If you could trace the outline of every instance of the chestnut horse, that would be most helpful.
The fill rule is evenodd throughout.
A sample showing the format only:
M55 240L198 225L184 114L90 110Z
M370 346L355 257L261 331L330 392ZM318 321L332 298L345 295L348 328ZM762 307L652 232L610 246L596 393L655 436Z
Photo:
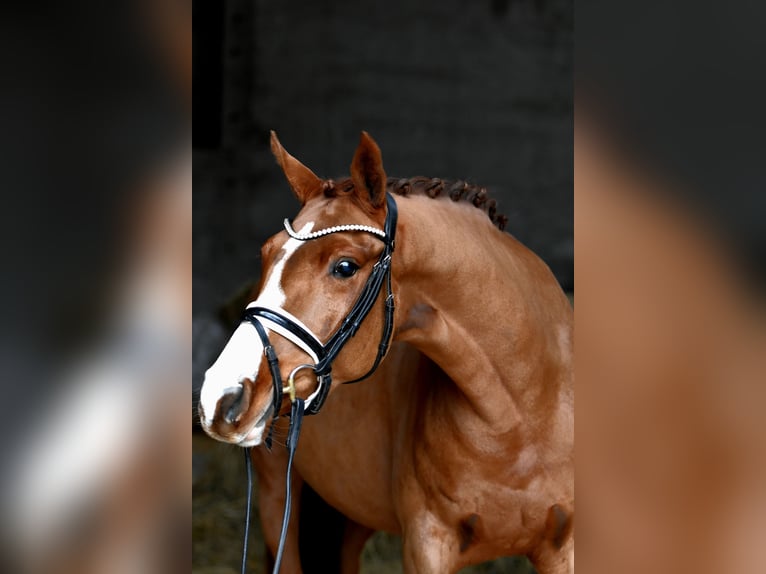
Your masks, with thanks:
M382 230L387 216L387 194L392 194L398 208L395 249L392 258L392 282L395 298L393 345L376 373L359 384L341 385L366 374L375 361L384 321L385 292L379 295L372 310L332 364L333 382L323 413L305 420L295 463L294 486L304 482L349 519L343 556L344 572L358 571L359 550L375 529L402 534L404 572L441 574L501 556L526 554L541 574L574 572L573 383L573 316L571 306L548 267L533 253L495 224L503 224L483 189L423 178L387 179L378 145L364 132L351 166L351 177L341 181L323 180L285 151L272 132L272 149L302 207L290 230L273 235L262 248L263 274L252 304L285 310L324 342L335 332L357 299L384 247L378 237L355 227L309 239L312 232L350 225ZM261 339L250 322L243 322L207 374L201 391L200 412L203 428L216 439L246 447L261 444L273 414L272 380ZM259 501L266 544L275 553L284 501L285 459L284 449L252 450L259 478ZM270 337L284 378L298 365L314 362L303 347L273 332ZM288 532L283 571L299 572L297 500ZM299 397L313 394L318 380L306 369L295 377ZM279 418L276 437L287 428Z

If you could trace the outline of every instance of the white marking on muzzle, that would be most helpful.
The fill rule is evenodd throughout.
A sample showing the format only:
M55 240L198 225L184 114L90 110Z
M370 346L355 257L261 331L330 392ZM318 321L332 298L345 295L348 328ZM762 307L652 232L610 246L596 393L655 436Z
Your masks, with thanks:
M218 402L226 393L237 390L245 379L255 380L263 358L263 344L254 327L249 323L241 323L216 361L206 372L200 395L200 403L205 415L202 421L203 426L208 428L213 419ZM281 283L283 271L288 260L304 242L291 237L282 248L282 254L278 262L273 266L261 292L256 301L247 306L259 305L280 308L285 303L286 297ZM300 231L302 233L309 233L314 225L313 221L304 225ZM273 326L269 323L264 325L269 329Z
M249 379L254 381L260 366L263 355L263 344L254 327L249 323L242 323L237 328L215 363L207 370L200 394L200 403L203 409L205 417L202 421L203 425L208 425L212 422L218 402L226 393L235 391L241 386L244 379Z

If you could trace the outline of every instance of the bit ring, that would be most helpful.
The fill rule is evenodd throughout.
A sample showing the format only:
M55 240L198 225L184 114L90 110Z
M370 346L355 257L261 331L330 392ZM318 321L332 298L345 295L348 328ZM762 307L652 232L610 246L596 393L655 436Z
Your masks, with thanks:
M294 368L290 373L288 377L287 384L282 390L283 393L288 393L291 402L295 402L296 398L295 377L297 373L301 370L305 369L309 369L314 370L316 365L306 364L301 364Z

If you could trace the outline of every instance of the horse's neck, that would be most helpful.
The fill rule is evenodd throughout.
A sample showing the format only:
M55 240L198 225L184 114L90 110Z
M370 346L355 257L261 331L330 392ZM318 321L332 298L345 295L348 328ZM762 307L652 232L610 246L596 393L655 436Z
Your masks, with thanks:
M562 393L571 393L571 308L546 265L513 238L496 230L482 212L469 204L417 197L400 200L400 232L397 238L398 284L397 338L412 344L437 363L461 390L474 410L483 421L502 431L532 417L549 417L558 406Z

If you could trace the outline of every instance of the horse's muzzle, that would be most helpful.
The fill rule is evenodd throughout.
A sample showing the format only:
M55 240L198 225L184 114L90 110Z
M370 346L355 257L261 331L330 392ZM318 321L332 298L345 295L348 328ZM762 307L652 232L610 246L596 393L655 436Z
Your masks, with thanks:
M247 447L259 443L267 420L271 413L271 405L257 399L255 391L256 387L255 382L245 378L240 384L225 391L219 398L215 407L215 412L210 414L200 407L200 417L203 429L212 437L220 441L236 444L247 442Z

